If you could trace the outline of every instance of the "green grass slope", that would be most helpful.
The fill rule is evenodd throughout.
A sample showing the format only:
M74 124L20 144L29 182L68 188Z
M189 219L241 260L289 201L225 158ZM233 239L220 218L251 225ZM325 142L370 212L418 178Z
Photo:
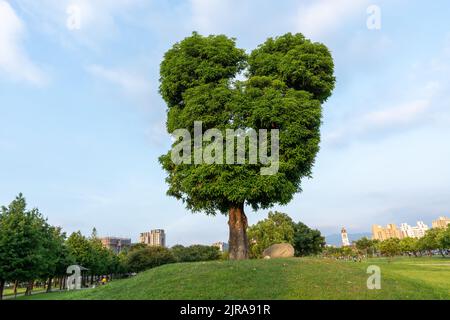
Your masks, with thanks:
M129 279L119 280L99 288L70 292L33 295L27 299L93 299L97 300L126 299L144 300L151 299L187 299L191 300L202 299L450 299L450 260L434 258L398 258L390 262L384 259L373 259L363 262L350 262L311 258L235 261L221 261L198 263L172 264L149 270ZM380 266L382 275L381 290L368 290L366 283L369 276L366 272L368 265Z

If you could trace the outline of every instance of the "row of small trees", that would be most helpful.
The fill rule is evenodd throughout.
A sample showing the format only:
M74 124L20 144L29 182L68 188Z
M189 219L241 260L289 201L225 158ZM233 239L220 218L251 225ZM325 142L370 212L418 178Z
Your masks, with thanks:
M261 221L249 227L248 231L250 258L261 258L264 250L273 244L282 243L289 243L294 247L296 256L301 256L316 255L322 252L326 244L325 239L321 234L319 230L315 230L310 228L301 222L295 223L287 214L279 212L269 212L268 218Z
M6 283L14 283L14 293L17 293L17 287L22 284L26 284L26 295L30 295L34 285L38 281L45 284L47 291L51 291L54 284L58 284L61 289L65 287L66 271L68 266L78 264L88 269L84 274L84 281L94 282L99 275L111 275L123 272L120 259L110 251L104 248L94 232L91 238L87 238L79 232L74 233L67 238L65 233L58 227L51 226L37 209L28 210L25 198L21 194L7 207L2 207L0 213L0 299L2 299Z
M444 257L447 256L447 250L450 250L450 225L446 228L437 228L429 229L422 238L417 239L417 238L406 237L401 239L396 238L392 238L382 241L369 239L366 237L360 239L354 242L354 246L337 248L329 247L324 251L324 256L339 257L354 257L363 255L368 257L377 256L393 257L402 255L413 256L433 255L433 253L438 253Z

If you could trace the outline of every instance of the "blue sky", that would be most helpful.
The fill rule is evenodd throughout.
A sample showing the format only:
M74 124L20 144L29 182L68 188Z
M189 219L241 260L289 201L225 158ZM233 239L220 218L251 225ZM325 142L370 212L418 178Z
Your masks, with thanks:
M428 224L439 215L450 215L450 25L448 21L450 5L449 1L363 0L267 1L207 0L174 1L121 0L0 0L0 204L6 205L20 192L24 192L30 206L38 207L52 224L61 225L68 232L79 230L88 234L94 225L100 234L131 237L136 240L140 232L156 228L166 228L169 245L226 241L228 237L226 218L189 213L177 200L166 196L165 175L156 159L170 148L170 138L165 132L165 105L158 93L159 64L165 51L195 30L203 34L223 33L237 38L237 45L249 51L267 38L289 32L301 32L315 41L323 42L332 50L336 66L337 84L334 94L324 106L321 150L318 155L312 180L305 180L302 192L287 206L274 208L285 212L326 234L337 233L343 225L351 233L369 231L373 223L379 224L424 221ZM381 10L381 30L368 30L366 23L368 6L376 4ZM67 24L72 6L80 9L80 28L69 28ZM253 212L247 208L250 224L265 218L267 211Z

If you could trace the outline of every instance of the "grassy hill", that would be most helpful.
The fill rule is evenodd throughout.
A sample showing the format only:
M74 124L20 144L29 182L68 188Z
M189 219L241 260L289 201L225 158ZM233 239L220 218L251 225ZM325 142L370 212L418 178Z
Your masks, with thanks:
M363 262L350 262L311 258L292 258L294 259L253 260L237 262L231 261L221 261L167 265L144 272L130 279L119 280L102 287L74 292L43 294L33 295L30 299L150 299L450 299L450 260L435 258L399 258L389 262L385 259L373 259ZM378 265L381 269L382 275L381 290L368 290L366 284L368 275L366 271L369 265Z

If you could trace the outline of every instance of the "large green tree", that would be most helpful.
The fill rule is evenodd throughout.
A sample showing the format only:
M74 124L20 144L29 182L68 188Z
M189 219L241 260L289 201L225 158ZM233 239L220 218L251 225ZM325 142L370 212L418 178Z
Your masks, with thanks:
M279 168L274 174L262 175L261 168L265 166L260 156L258 165L247 161L239 165L198 163L194 164L172 162L171 151L161 157L160 162L168 174L167 179L169 186L168 194L184 201L188 209L195 212L202 211L215 216L219 212L229 216L230 242L230 259L244 259L248 257L247 218L244 212L245 204L255 209L271 207L275 204L287 204L296 192L300 192L302 179L310 176L316 155L319 150L322 104L331 94L335 84L333 59L327 47L322 44L312 42L300 34L287 34L267 41L247 55L244 50L236 48L235 40L222 35L205 37L193 32L191 36L176 44L165 54L160 71L160 92L167 104L167 131L172 134L178 129L187 129L194 136L194 122L202 121L204 131L214 128L220 130L224 137L227 129L247 131L250 127L257 131L261 129L269 130L268 140L272 141L271 129L279 129L279 158L275 164ZM194 146L193 141L191 146L207 150L208 144ZM245 80L239 81L235 79L245 71ZM226 156L214 153L218 159ZM235 158L238 151L234 150Z

